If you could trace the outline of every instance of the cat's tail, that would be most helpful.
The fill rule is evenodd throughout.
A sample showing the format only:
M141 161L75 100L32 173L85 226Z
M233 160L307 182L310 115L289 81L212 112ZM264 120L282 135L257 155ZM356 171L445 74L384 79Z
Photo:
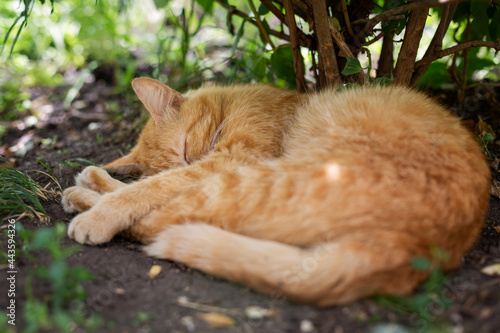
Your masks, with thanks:
M276 298L308 303L322 306L346 303L365 296L376 294L408 294L427 276L424 272L413 269L411 263L412 258L419 252L417 247L412 247L413 241L410 236L382 230L369 233L351 234L307 249L283 244L277 242L247 237L204 224L187 224L168 227L145 250L150 256L177 261L214 275L247 285L258 291L269 294Z

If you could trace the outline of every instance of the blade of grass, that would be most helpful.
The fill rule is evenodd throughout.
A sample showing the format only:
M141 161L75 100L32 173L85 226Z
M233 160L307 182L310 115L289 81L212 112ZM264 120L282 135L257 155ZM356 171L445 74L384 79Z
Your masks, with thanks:
M43 188L27 175L17 170L4 159L2 158L8 165L8 167L0 167L0 216L3 218L9 218L13 216L21 217L26 216L33 218L37 218L43 221L47 220L48 217L41 203L40 199L44 200L48 199L47 195L51 192Z

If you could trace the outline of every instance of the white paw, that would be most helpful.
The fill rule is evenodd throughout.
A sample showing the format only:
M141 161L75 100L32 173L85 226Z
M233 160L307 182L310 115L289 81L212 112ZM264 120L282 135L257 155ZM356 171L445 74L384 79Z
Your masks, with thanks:
M61 203L65 212L69 213L73 213L77 211L76 207L73 204L71 200L71 194L75 191L76 187L71 187L63 191L63 195L62 198Z
M97 214L93 211L88 211L77 216L72 220L68 228L68 236L79 243L93 245L105 243L111 240L117 232L112 223L103 219L99 218L99 214Z
M108 192L114 191L120 182L116 181L109 175L107 171L101 168L93 166L87 166L81 173L76 176L75 180L77 186L89 189L97 192L102 194Z
M70 213L86 211L93 207L100 200L101 196L100 194L89 189L81 187L75 186L67 189L63 192L63 196L61 201L64 211Z

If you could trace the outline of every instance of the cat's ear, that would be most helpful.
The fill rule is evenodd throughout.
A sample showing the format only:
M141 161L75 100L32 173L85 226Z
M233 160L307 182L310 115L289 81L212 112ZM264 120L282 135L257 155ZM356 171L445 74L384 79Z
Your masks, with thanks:
M170 113L178 111L183 101L182 95L178 92L168 87L162 83L156 80L148 78L137 78L132 81L132 86L136 94L154 119L156 123L162 122Z
M101 167L105 169L105 170L112 173L120 174L141 175L144 171L138 162L136 155L136 151L133 149L129 154L122 157Z

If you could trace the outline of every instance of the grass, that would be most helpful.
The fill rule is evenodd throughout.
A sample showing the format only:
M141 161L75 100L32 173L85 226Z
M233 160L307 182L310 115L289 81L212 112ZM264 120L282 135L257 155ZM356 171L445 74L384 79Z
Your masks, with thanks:
M436 268L436 263L430 261L426 258L415 258L412 262L412 266L417 270L427 271L430 274L428 280L420 287L418 291L412 295L407 297L395 296L377 296L373 298L376 302L394 312L401 315L406 318L411 328L400 326L399 329L405 332L451 332L450 325L440 319L439 314L450 308L454 301L446 294L447 289L446 284L448 280L446 276L440 269ZM434 261L439 260L439 261L446 260L446 254L438 249L432 251L435 258Z
M42 205L41 200L45 201L58 194L56 191L47 189L49 185L42 187L26 174L17 170L7 162L8 166L0 168L0 216L4 219L15 217L19 219L26 216L32 219L35 218L41 221L48 221L49 218ZM55 178L50 174L49 175L55 182Z
M79 245L65 246L64 241L66 233L66 226L61 221L53 226L39 228L33 231L25 229L20 222L15 222L15 260L9 261L10 256L4 255L0 256L2 266L6 262L16 266L11 269L18 269L19 264L24 277L24 298L16 320L22 328L19 332L74 332L76 328L87 333L105 325L109 326L100 316L84 311L86 295L82 283L93 278L92 273L79 266L70 267L67 260L72 255L80 249ZM57 191L47 189L49 185L42 187L26 174L17 170L7 163L7 167L0 168L0 212L2 216L20 218L26 216L44 221L49 219L42 205L42 201L48 200L57 195ZM0 332L18 332L6 320L7 316L1 314L0 325ZM49 177L58 185L50 167L41 161L37 160L47 171L36 171ZM11 236L7 233L0 235L0 242ZM43 284L48 288L39 288Z
M30 262L21 269L26 277L24 284L25 299L17 323L23 327L22 332L75 332L73 331L91 332L104 325L109 326L100 316L84 311L86 295L82 283L93 279L92 273L79 266L70 267L67 262L68 257L80 250L80 245L64 246L63 242L66 234L66 226L60 222L51 227L43 227L33 231L25 229L18 221L16 228L18 239L16 250L19 262ZM10 327L4 321L0 319L0 332L9 332ZM50 288L40 288L41 284L46 285ZM39 290L49 290L44 293ZM43 264L39 261L43 257Z

